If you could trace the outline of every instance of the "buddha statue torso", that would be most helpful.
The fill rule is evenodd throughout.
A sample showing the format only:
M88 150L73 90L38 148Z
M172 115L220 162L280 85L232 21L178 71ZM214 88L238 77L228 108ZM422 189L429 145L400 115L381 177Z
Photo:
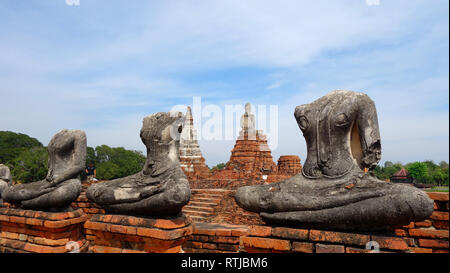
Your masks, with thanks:
M375 107L372 101L365 94L346 91L335 91L326 96L321 98L310 104L298 106L295 111L295 116L307 143L307 156L302 173L309 178L318 178L323 177L334 178L342 176L348 173L354 168L372 168L377 164L381 157L380 137Z

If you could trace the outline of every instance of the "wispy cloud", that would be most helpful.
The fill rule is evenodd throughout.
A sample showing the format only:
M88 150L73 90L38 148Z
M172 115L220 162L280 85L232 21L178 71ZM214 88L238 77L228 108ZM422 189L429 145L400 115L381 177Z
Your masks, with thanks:
M448 145L448 109L448 2L411 0L391 1L360 0L346 1L198 1L194 3L183 1L114 1L92 0L82 1L75 7L66 5L65 1L5 1L0 4L0 89L0 96L7 101L0 109L0 129L24 132L46 142L55 132L67 127L85 129L92 145L102 143L132 148L141 147L139 137L125 136L124 129L138 136L139 120L149 113L169 110L174 104L192 104L192 96L201 96L205 103L223 106L228 103L278 104L279 108L279 146L273 153L275 157L287 153L295 153L304 158L306 154L303 138L292 116L294 106L312 101L334 89L349 89L368 93L377 104L382 135L384 159L405 161L422 159L448 160L448 154L440 148ZM210 165L228 160L228 143L207 142L202 144L203 153Z

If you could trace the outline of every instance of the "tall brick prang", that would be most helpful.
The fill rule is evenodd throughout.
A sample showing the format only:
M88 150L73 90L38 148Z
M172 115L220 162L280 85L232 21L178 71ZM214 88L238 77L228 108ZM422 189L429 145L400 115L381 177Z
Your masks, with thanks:
M209 168L206 166L204 157L202 155L197 139L197 134L193 124L193 119L192 115L191 108L188 106L184 124L180 139L180 161L181 167L189 180L203 179L208 178L211 174Z

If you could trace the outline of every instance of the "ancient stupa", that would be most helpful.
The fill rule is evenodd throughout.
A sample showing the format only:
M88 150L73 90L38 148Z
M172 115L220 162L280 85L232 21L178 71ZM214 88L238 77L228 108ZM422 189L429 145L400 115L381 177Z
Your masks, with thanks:
M245 112L241 118L240 122L241 124L241 130L231 153L230 159L226 165L225 170L232 171L238 173L240 177L260 177L263 175L267 175L277 171L277 167L273 160L270 149L267 143L267 139L261 130L256 130L255 123L255 117L251 112L251 106L248 102L245 107Z
M206 166L204 157L202 155L197 139L197 133L194 127L192 114L191 109L188 105L185 118L185 122L180 138L180 161L181 167L186 175L190 180L195 179L204 179L210 176L211 174L208 167Z

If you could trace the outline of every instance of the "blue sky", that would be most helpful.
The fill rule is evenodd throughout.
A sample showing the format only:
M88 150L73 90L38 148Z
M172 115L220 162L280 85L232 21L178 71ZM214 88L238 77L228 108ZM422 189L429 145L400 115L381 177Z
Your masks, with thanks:
M278 144L272 152L275 160L282 154L298 154L304 162L306 155L305 143L293 116L295 106L310 102L337 88L367 93L376 103L382 140L382 161L449 160L449 4L447 0L380 0L371 6L365 0L317 1L199 1L128 1L80 0L80 6L68 6L65 0L34 0L26 1L4 0L0 3L0 93L3 102L0 111L0 129L25 133L37 138L46 145L53 135L62 129L83 129L87 134L89 147L104 144L143 151L144 147L138 138L143 117L158 111L167 111L177 104L192 105L193 96L201 96L203 105L212 104L224 108L226 104L278 105ZM234 140L200 140L205 159L210 166L228 161Z

